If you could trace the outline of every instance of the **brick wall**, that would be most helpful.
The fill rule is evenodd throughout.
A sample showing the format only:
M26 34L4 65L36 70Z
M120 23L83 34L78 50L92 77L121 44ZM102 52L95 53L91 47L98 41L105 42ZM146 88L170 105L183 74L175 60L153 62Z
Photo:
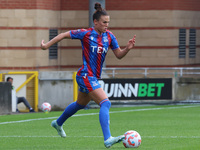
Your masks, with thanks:
M106 0L106 9L109 10L187 10L200 11L200 1L198 0ZM89 8L89 0L0 0L0 9L39 9L58 10L88 10Z
M117 38L119 43L122 48L126 45L128 39L132 38L133 34L137 34L137 43L134 50L129 53L122 61L116 59L111 51L108 53L106 61L107 66L161 66L179 66L200 65L200 11L198 11L199 1L192 0L188 1L184 0L165 1L149 0L106 0L106 7L108 12L111 17L110 28ZM89 0L5 0L0 0L0 69L8 70L23 69L27 70L40 69L64 69L76 66L77 68L82 64L81 55L81 48L80 41L76 40L64 40L59 43L58 55L58 59L52 60L48 59L48 51L41 51L40 46L41 39L48 41L50 28L57 28L61 32L65 32L68 30L80 28L87 28L89 21L88 10ZM197 57L192 59L188 59L188 32L191 27L197 29ZM187 55L185 59L179 59L178 54L178 40L179 28L187 28Z
M198 0L107 0L106 3L106 9L109 10L194 10L199 11L200 9L199 4L200 6L200 1Z
M60 8L61 0L0 0L0 9L41 9L56 10L60 10Z

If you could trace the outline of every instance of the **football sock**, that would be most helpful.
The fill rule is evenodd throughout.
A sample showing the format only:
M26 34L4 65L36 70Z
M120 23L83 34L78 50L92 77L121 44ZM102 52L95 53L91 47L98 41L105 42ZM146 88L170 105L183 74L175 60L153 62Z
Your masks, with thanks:
M60 126L62 126L65 121L79 110L84 108L86 106L81 105L76 102L74 102L72 103L66 107L66 108L62 114L57 120L57 124Z
M100 106L99 119L103 133L104 137L104 141L106 140L111 136L110 129L109 124L110 126L109 111L111 105L111 101L110 103L109 99L105 99L100 102Z

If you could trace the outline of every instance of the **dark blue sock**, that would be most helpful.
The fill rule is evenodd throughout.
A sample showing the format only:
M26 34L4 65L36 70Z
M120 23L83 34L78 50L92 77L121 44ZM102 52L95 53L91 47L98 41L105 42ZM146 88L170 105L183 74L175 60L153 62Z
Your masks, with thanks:
M86 106L81 105L76 102L74 102L72 103L66 107L66 108L62 114L57 120L57 124L60 126L62 126L62 125L65 121L79 110L84 108Z
M110 103L109 99L105 99L100 102L100 106L99 119L103 133L104 137L104 141L106 140L111 136L110 129L109 124L110 126L109 111L111 105L111 101Z

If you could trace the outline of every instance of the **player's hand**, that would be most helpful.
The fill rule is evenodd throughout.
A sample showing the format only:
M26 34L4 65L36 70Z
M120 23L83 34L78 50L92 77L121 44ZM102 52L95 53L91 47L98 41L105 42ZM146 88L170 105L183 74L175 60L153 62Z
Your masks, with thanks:
M136 40L136 35L134 35L133 39L130 39L127 44L127 49L131 49L135 46Z
M46 50L47 48L46 47L46 43L45 45L44 40L42 40L41 43L41 48L42 50Z

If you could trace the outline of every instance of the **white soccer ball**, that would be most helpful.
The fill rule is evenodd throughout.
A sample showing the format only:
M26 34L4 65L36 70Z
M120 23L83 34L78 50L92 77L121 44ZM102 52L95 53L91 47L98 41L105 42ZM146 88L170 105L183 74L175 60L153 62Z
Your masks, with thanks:
M41 106L42 111L45 112L50 112L51 111L51 107L50 103L46 102L44 102Z
M125 135L125 139L123 141L123 145L127 148L138 148L141 144L141 138L140 134L136 131L132 130L127 131L124 135Z

